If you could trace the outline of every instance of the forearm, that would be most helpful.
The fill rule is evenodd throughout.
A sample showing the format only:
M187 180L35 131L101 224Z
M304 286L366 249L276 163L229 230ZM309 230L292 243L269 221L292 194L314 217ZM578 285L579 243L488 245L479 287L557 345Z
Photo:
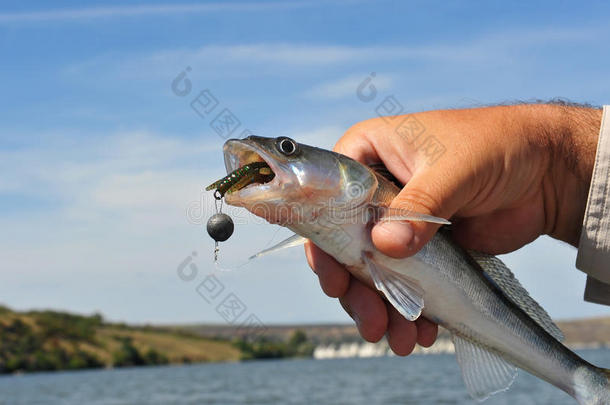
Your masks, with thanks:
M555 139L556 148L564 159L568 168L578 177L580 181L588 187L591 181L591 177L595 160L598 138L602 115L602 109L594 108L552 105L556 111L555 113L560 121L561 125L565 128L565 133Z
M546 233L555 238L566 242L574 246L578 246L596 154L597 143L602 113L602 109L551 104L521 106L528 124L524 126L531 140L549 151L548 169L543 182L543 190L546 220Z

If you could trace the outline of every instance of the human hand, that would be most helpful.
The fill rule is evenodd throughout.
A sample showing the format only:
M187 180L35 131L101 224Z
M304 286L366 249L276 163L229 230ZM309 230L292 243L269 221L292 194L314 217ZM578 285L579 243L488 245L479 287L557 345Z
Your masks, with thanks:
M494 254L506 253L518 249L544 233L577 246L595 157L596 143L601 117L601 110L561 105L545 104L492 107L466 110L432 111L412 115L426 130L418 139L432 136L445 147L446 153L433 164L429 164L424 149L418 149L418 143L405 137L396 131L397 118L390 124L382 118L371 119L357 124L348 130L335 146L335 150L366 164L382 162L405 186L390 206L451 219L454 239L464 247ZM338 297L343 307L355 320L361 334L367 341L378 341L386 333L391 348L399 355L410 354L416 342L427 347L435 341L437 326L423 318L411 323L403 318L372 289L350 275L340 264L310 243L305 247L308 261L318 276L324 293L332 297ZM399 258L413 255L433 237L439 225L420 222L406 223L385 222L375 225L372 231L373 244L384 254Z

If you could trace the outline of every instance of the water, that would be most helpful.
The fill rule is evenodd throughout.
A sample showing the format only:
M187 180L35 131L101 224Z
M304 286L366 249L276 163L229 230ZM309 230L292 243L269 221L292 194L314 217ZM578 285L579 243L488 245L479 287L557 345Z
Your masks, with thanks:
M474 404L465 391L454 356L449 355L420 356L358 359L257 361L244 363L176 366L36 374L0 377L0 404L6 404L215 404L468 404ZM484 403L489 405L510 404L531 405L554 404L576 404L569 396L548 384L520 370L518 378L509 391L496 395ZM610 367L610 350L601 349L578 352L586 359L600 366Z

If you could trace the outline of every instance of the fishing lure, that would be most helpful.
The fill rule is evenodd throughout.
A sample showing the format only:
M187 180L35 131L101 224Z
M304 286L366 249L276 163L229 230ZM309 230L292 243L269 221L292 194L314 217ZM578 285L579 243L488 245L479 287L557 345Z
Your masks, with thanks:
M206 191L216 189L214 195L216 199L221 199L224 195L224 194L233 192L243 188L252 183L264 183L272 180L276 176L266 162L253 162L240 167L219 180L206 187Z
M218 243L226 241L232 234L234 230L234 225L232 219L227 215L222 212L222 199L226 193L230 193L243 188L252 183L264 183L272 180L276 176L266 162L253 162L240 167L219 180L206 187L206 192L215 189L214 194L216 200L216 213L208 220L207 227L207 232L215 240L214 257L214 262L217 263L219 250Z

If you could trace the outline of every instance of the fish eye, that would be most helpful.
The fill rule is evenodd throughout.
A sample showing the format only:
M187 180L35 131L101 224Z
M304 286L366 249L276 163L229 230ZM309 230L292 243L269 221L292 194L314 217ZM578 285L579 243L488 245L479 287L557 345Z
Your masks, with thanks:
M287 137L279 137L276 141L277 149L282 153L285 155L289 156L294 154L297 150L297 143L293 140Z

